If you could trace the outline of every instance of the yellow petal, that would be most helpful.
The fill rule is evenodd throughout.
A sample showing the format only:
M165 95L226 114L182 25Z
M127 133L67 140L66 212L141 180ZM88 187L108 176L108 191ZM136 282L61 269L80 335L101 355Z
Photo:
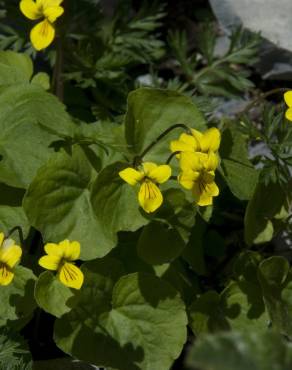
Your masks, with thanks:
M192 170L188 171L186 170L181 173L178 178L179 183L185 188L190 190L193 188L194 184L200 175L200 173L199 172L191 171Z
M197 151L198 151L202 150L200 148L200 144L203 137L203 133L200 132L200 131L193 129L191 129L192 136L195 138L197 145L196 143L197 147Z
M193 189L192 187L192 192L195 199L195 202L200 206L207 206L212 204L213 202L213 197L206 191L204 189L200 183L198 181L196 184L195 182Z
M149 213L153 212L158 209L161 205L163 201L163 197L161 192L159 189L153 182L149 181L146 181L141 185L138 196L139 203L144 210L145 212Z
M292 108L290 108L286 110L285 116L287 120L292 121Z
M5 286L9 285L12 281L14 277L14 273L9 269L8 269L6 265L2 265L0 268L0 284L1 286Z
M157 168L157 165L155 163L151 162L144 162L142 165L145 176L149 176L150 172L151 172Z
M47 243L44 247L45 252L49 255L52 255L60 257L60 258L63 257L63 249L58 245L60 244L52 243Z
M217 128L211 128L204 132L204 133L200 143L202 152L204 152L206 153L210 151L218 151L220 144L221 137L220 132Z
M39 265L46 269L54 271L58 270L61 260L62 259L58 256L54 255L48 255L41 257L39 260Z
M0 262L6 264L9 268L13 268L20 260L22 254L22 250L19 246L15 245L13 240L12 239L9 239L5 240L0 250ZM6 241L9 241L5 244L5 243Z
M201 179L204 184L204 186L213 182L215 177L215 175L214 171L207 171L209 172L204 171L201 176Z
M54 39L55 37L55 29L51 23L47 20L45 18L45 20L39 23L31 29L30 37L32 44L37 51L44 49L50 45Z
M191 170L196 171L201 171L203 168L203 164L207 159L208 158L206 154L201 153L187 152L183 152L180 156L180 167L183 171L187 171Z
M28 18L32 20L34 20L39 19L42 15L42 14L39 7L38 6L33 0L22 0L19 5L20 7L21 12Z
M80 243L76 241L74 241L70 242L69 240L65 240L59 243L59 245L63 252L63 258L67 261L74 261L78 259L80 255Z
M48 7L55 7L60 6L60 4L64 1L62 0L36 0L37 5L43 7L44 9Z
M204 168L208 170L209 171L213 171L217 168L219 163L219 159L218 155L213 152L209 152L208 156L205 162L204 163Z
M71 288L80 289L82 285L84 280L84 276L82 272L78 267L71 263L65 263L61 268L58 274L59 280L65 285Z
M215 182L214 182L207 184L207 190L209 195L213 197L219 195L219 189Z
M43 13L46 18L52 23L56 21L56 19L60 17L64 12L64 9L60 6L50 6L45 8Z
M284 97L285 103L289 106L287 107L292 107L292 90L288 91L284 93Z
M148 175L150 179L158 183L163 183L167 181L170 178L171 174L171 167L168 165L160 165L158 166L149 172L149 175Z
M184 133L182 134L181 134L178 140L171 141L170 146L170 148L172 152L179 151L196 151L198 148L198 143L195 137L192 136Z
M0 234L0 248L2 244L5 237L4 233L2 231Z
M129 167L119 172L119 175L124 181L133 186L137 184L137 182L141 181L144 177L144 173L138 171L133 168L131 168Z

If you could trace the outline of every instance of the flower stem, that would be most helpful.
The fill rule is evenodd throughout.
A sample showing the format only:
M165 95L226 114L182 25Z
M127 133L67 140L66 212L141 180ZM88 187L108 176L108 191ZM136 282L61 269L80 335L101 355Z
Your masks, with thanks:
M57 45L56 56L56 60L53 73L53 91L58 98L62 101L63 101L64 97L64 85L62 76L63 66L63 57L62 38L58 37L56 41Z
M180 151L176 151L172 153L168 158L166 162L166 164L169 164L171 161L176 155L182 153Z
M140 156L138 156L140 159L141 161L145 155L161 140L169 133L173 130L177 128L182 128L189 134L191 133L189 127L184 124L180 123L179 123L171 126L167 129L161 134L151 143L147 146Z
M259 102L257 101L263 100L272 95L285 92L290 90L292 89L286 88L276 88L274 89L273 89L261 94L258 96L253 100L244 108L240 114L241 115L245 114Z

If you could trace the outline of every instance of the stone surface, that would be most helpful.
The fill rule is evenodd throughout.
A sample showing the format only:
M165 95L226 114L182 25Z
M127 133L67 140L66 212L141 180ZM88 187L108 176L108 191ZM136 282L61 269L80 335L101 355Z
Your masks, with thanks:
M261 61L259 65L259 69L264 78L271 79L287 79L292 80L292 47L291 26L292 4L292 0L209 0L214 13L222 26L227 32L236 26L241 25L245 28L253 32L261 32L261 35L268 41L263 44L261 52Z

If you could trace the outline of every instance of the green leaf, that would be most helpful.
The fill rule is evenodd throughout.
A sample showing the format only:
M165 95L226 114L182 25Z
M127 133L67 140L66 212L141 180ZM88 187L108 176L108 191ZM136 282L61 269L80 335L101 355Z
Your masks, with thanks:
M201 130L206 128L204 118L190 98L171 90L165 90L145 88L141 88L130 93L128 97L128 108L125 120L125 125L126 139L133 156L141 154L144 149L161 134L172 125L179 123ZM163 162L170 153L169 146L170 141L178 137L183 129L176 129L155 146L145 157L146 160L150 160Z
M0 370L32 370L32 357L28 349L28 345L24 341L24 340L20 335L13 333L7 328L0 328Z
M226 318L232 330L248 331L253 330L258 331L263 331L268 328L269 320L265 306L263 301L262 292L259 284L244 280L243 281L231 282L224 290L221 294Z
M248 245L263 243L272 240L274 233L274 228L273 223L274 219L277 219L287 205L287 201L286 194L278 183L271 183L267 184L259 183L252 198L249 202L246 211L244 220L245 226L245 240Z
M291 338L292 336L292 277L288 260L283 257L277 256L273 256L262 261L259 266L258 272L258 276L263 292L264 300L268 310L272 323L272 327Z
M60 317L71 310L73 306L76 301L74 298L75 294L74 290L67 287L60 282L52 272L46 271L40 275L36 283L34 293L36 301L41 308L47 312L57 317Z
M29 82L31 77L33 73L33 65L31 59L25 54L16 53L12 51L0 51L0 86L7 85L11 85L13 84Z
M200 292L199 280L197 276L189 269L189 266L184 263L179 259L177 259L171 263L166 264L157 266L154 266L155 274L157 276L171 284L180 294L182 298L186 304L190 304L193 300L196 295Z
M248 158L246 138L242 133L234 129L228 129L223 132L220 148L221 164L220 172L225 180L231 191L235 196L242 200L247 200L252 198L258 179L258 171L255 170Z
M184 242L177 231L160 222L156 222L154 221L144 227L138 241L137 248L138 254L142 259L148 263L153 265L157 265L169 262L178 257L182 252L185 246Z
M34 84L41 86L44 90L49 90L50 88L50 78L48 74L43 72L39 72L32 78L31 83Z
M216 291L210 290L203 294L192 303L188 309L189 313L189 324L191 328L195 335L199 335L203 333L214 332L221 330L228 330L229 327L221 308L221 299L220 295Z
M58 319L55 326L55 341L62 350L84 361L98 365L124 370L168 370L173 362L179 355L186 339L186 316L184 306L177 292L167 283L151 274L141 273L135 273L119 278L114 261L101 260L83 265L85 283L81 291L79 303L71 312Z
M192 348L187 358L187 364L190 369L211 370L215 369L220 370L289 370L292 366L292 345L281 336L271 331L261 333L250 331L249 333L243 332L219 333L215 335L208 335L198 340Z
M170 182L164 186L168 186L172 187L163 192L163 203L161 207L154 214L151 218L154 220L161 221L168 224L172 228L176 230L180 235L184 242L188 243L192 228L195 223L196 210L195 206L186 199L186 195L184 191L180 189L175 188L178 184Z
M64 106L52 95L46 92L41 88L35 85L27 85L13 85L2 90L0 97L0 129L2 134L0 141L0 181L5 183L11 186L23 188L27 187L35 175L37 170L49 157L53 152L53 148L49 147L53 142L59 139L59 135L72 135L73 129L72 123L64 109Z
M28 269L21 266L17 266L14 271L15 275L12 283L7 286L0 286L0 299L1 303L0 308L0 326L5 326L9 320L13 321L25 318L31 314L35 307L35 303L33 295L35 277L31 270Z
M60 152L56 154L38 171L37 175L31 184L26 194L23 202L25 211L30 222L35 228L41 231L45 240L57 242L64 239L77 240L81 243L81 259L87 260L105 256L117 243L117 232L122 231L134 231L149 222L140 212L135 190L127 184L118 176L118 172L125 166L119 162L107 167L101 171L93 185L94 176L93 169L83 151L77 145L72 147L72 153Z
M151 273L171 284L177 291L179 291L184 301L190 303L194 298L194 297L200 290L197 276L190 270L189 266L178 258L172 262L154 266L143 261L137 254L137 250L136 246L137 242L137 233L120 233L118 246L111 251L110 255L120 261L124 267L126 273L141 272Z
M235 330L248 331L252 330L263 331L267 329L269 321L262 297L262 292L259 285L246 280L236 282L231 282L223 291L220 295L214 291L209 291L197 298L189 308L190 325L195 334L198 335L208 332L214 332L222 330Z
M28 220L22 207L22 201L24 193L24 190L7 186L7 185L0 183L0 230L7 235L10 230L17 226L21 227L24 238L26 238L28 234L30 226ZM18 235L16 231L11 237L19 243Z
M112 239L115 247L117 240L117 232L122 231L135 231L149 222L149 220L142 215L137 198L137 190L123 181L118 174L121 170L125 168L125 164L117 162L104 168L99 174L92 187L92 192L91 200L96 218Z
M192 230L191 234L190 239L183 253L183 257L190 265L195 272L199 275L206 275L206 266L204 252L204 246L203 241L204 235L206 231L206 224L198 215L196 218L196 223Z
M234 262L233 267L233 272L237 279L238 280L242 281L244 280L258 284L257 272L259 264L263 258L258 252L250 251L247 251L243 252L238 256Z

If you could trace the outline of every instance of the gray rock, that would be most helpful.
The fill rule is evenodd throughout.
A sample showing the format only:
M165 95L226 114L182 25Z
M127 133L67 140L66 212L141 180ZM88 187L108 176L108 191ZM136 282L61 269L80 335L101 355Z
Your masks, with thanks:
M261 32L262 37L267 41L263 43L260 55L261 60L258 67L264 79L287 79L292 80L292 47L291 26L292 4L292 0L210 0L211 7L223 28L228 34L232 28L242 24L244 28L253 32Z

